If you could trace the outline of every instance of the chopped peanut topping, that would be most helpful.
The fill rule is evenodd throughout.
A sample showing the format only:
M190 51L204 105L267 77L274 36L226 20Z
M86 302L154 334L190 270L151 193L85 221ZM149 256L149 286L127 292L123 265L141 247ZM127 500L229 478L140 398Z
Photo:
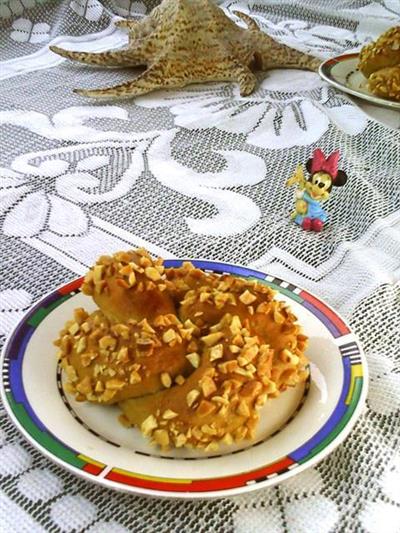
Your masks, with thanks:
M185 379L184 376L180 375L177 375L175 379L175 383L178 385L183 385L185 383Z
M275 382L268 380L268 382L266 383L264 383L266 389L266 393L268 394L272 394L276 392L277 392L277 387L275 383Z
M210 347L214 345L223 337L223 333L219 332L215 332L205 336L201 337L201 339L204 343L206 346Z
M204 376L201 380L201 387L203 394L206 398L215 392L216 392L217 388L217 387L213 379L207 376Z
M243 338L241 334L236 334L234 338L232 340L232 344L238 346L243 346L244 342Z
M240 334L242 327L242 325L239 316L235 315L232 319L230 326L231 333L235 335Z
M101 381L97 381L96 384L95 388L95 392L103 392L104 390L104 386L102 382Z
M212 441L205 447L205 451L208 452L213 452L218 450L219 448L219 446L217 442Z
M91 325L87 322L83 322L81 326L81 330L85 332L86 333L88 333L91 329Z
M241 389L240 392L241 396L246 398L247 397L252 397L256 396L261 392L262 388L263 388L261 383L257 381L250 381L246 383L245 383Z
M101 397L100 396L101 401L106 402L110 401L116 394L117 391L115 390L107 389L109 390L105 390Z
M242 367L246 366L248 364L248 360L244 357L243 356L239 356L237 359L239 365Z
M82 308L78 308L74 310L74 320L80 325L85 321L88 316L88 313Z
M153 432L152 436L155 442L158 444L162 447L167 447L169 444L169 437L168 432L164 429L157 429Z
M105 383L106 389L113 390L119 390L123 388L126 384L125 382L118 379L110 379Z
M159 315L153 322L156 327L164 326L169 325L169 323L165 315Z
M86 395L92 392L92 389L91 380L89 376L85 376L76 386L76 390L81 393L81 394Z
M204 434L213 436L217 434L217 430L210 425L206 424L205 424L201 426L201 430Z
M159 271L155 267L147 266L145 269L145 273L146 277L147 277L153 281L157 281L161 279L161 275Z
M119 336L126 340L129 339L129 335L130 331L129 327L123 324L117 324L112 327L112 331Z
M76 388L75 387L72 383L68 382L66 384L65 382L64 388L67 393L71 393L72 394L76 392Z
M211 398L211 401L221 404L225 405L229 405L229 401L225 398L221 396L216 395Z
M278 324L282 324L285 322L285 318L283 314L281 313L279 309L276 308L274 311L273 315L274 321Z
M210 351L209 360L212 361L222 358L223 354L223 346L222 344L218 344L218 345L213 346Z
M232 361L227 361L219 364L218 367L219 370L223 373L229 373L234 372L237 370L238 366L238 362L235 360L230 360Z
M96 265L93 270L93 279L95 283L101 281L103 277L104 271L104 266L102 265Z
M169 329L163 334L162 338L165 343L169 343L175 341L177 336L175 330L171 329Z
M162 373L160 377L162 385L167 388L170 388L172 384L172 380L169 374L170 373L165 372L163 373Z
M83 367L87 367L90 366L91 362L99 355L96 353L85 353L81 355L81 362Z
M239 404L239 405L237 409L237 414L238 414L245 417L249 417L250 415L250 410L248 405L246 401L244 400L242 400Z
M168 409L163 413L162 418L166 420L170 420L177 417L178 415L179 414L170 409Z
M280 354L280 358L283 362L292 364L293 365L297 365L299 362L299 357L291 352L291 351L287 349L283 349Z
M267 398L267 394L259 395L255 402L256 407L261 407L266 404Z
M253 377L253 373L251 371L243 369L244 368L239 367L238 368L234 370L234 373L241 375L245 377L251 378Z
M215 411L216 411L216 405L211 402L206 400L202 400L199 405L196 411L196 413L200 416L207 416L211 414Z
M78 377L74 367L70 365L67 365L65 368L68 379L72 382L74 382L78 380Z
M233 443L233 438L231 434L230 433L226 433L222 439L221 441L223 444L230 445Z
M198 367L200 363L200 357L198 353L194 352L194 353L187 354L186 357L190 363L191 363L194 368L198 368Z
M116 339L110 336L103 336L99 341L99 347L104 350L106 350L115 349L116 343Z
M86 348L87 342L85 337L81 337L78 342L76 348L76 352L79 354L83 352Z
M103 291L106 285L106 281L102 280L104 281L95 282L95 293L97 294L101 294ZM122 280L116 280L119 281L124 281Z
M201 292L199 296L199 301L202 303L206 302L210 299L211 295L209 292Z
M258 313L268 313L270 309L270 304L266 302L262 302L257 306L256 311Z
M137 371L132 371L129 378L129 383L132 384L136 384L142 381L142 379L140 375Z
M143 331L147 333L154 334L155 332L155 331L150 325L146 318L137 324L142 328Z
M186 397L187 404L190 408L193 405L200 395L200 393L198 390L194 389L188 393Z
M133 268L131 263L129 264L124 266L119 270L119 274L129 277L129 275L133 272Z
M128 277L128 282L131 287L135 285L136 283L136 276L134 272L131 272Z
M147 436L158 426L156 418L152 415L150 415L145 419L141 425L141 430L144 435Z
M187 441L187 439L185 435L181 433L182 434L178 434L175 439L175 445L178 449L179 448L183 446L184 446Z
M122 346L124 347L121 347L117 354L117 361L121 363L125 363L129 361L129 356L128 349L126 346Z
M246 435L247 431L247 428L243 427L240 427L235 430L234 435L235 441L239 441L244 439Z
M218 416L219 415L223 417L226 417L228 412L228 405L222 405L218 412Z
M249 305L254 302L257 298L256 296L252 294L247 290L241 294L239 298L240 301L246 305Z
M245 346L241 352L241 356L245 358L248 362L252 362L258 354L259 352L259 346L255 345L247 347Z
M73 322L71 326L68 329L71 335L74 335L79 331L80 327L78 323L77 322Z

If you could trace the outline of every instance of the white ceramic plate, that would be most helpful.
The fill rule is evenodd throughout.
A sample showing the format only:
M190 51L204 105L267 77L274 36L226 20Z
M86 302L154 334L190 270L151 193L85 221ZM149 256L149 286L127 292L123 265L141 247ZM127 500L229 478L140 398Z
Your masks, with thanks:
M394 109L400 110L400 102L396 102L392 100L385 99L375 95L370 92L367 86L367 80L357 68L359 55L355 53L338 56L323 62L319 69L320 76L331 85L347 93L358 97L376 105L387 107Z
M347 436L361 411L367 391L366 362L358 341L344 321L328 306L307 292L276 278L243 267L208 261L192 261L199 268L220 273L227 272L239 276L255 278L279 291L278 297L289 302L310 340L307 354L311 362L311 378L307 384L287 391L278 398L269 401L263 409L256 439L223 449L208 455L201 451L176 449L166 453L150 446L137 429L126 429L117 422L118 408L76 402L63 391L61 373L56 362L56 351L52 343L75 307L83 306L89 311L95 307L91 299L78 291L83 279L77 280L48 295L26 314L5 345L2 358L2 377L1 394L8 413L16 425L29 441L48 457L72 472L101 485L134 493L162 497L197 498L225 497L272 485L305 469L319 461L328 454ZM166 267L179 265L181 260L166 261Z

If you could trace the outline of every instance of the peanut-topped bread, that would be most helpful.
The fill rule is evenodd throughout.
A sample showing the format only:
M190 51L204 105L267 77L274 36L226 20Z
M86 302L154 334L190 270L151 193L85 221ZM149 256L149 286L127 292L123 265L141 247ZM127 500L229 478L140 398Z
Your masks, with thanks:
M179 268L165 269L162 258L155 260L143 249L101 256L85 277L81 292L92 297L100 309L90 314L81 307L75 310L73 319L67 322L55 343L59 348L59 357L67 378L65 388L79 400L105 404L118 403L123 412L120 420L127 426L137 426L153 443L162 447L195 447L213 451L220 445L253 438L259 417L258 410L266 401L305 381L308 375L308 361L304 353L307 343L295 316L285 303L276 299L274 291L257 281L205 272L186 262Z
M277 363L277 368L273 371L277 374L279 367L279 389L283 390L289 385L302 380L306 359L304 355L307 339L302 333L295 316L284 302L274 299L275 293L268 287L254 281L249 281L228 275L224 275L215 279L211 279L209 284L187 292L179 310L180 319L185 320L190 317L194 324L202 330L207 330L210 324L216 323L224 314L228 313L235 316L235 328L238 333L244 328L252 335L257 335L260 341L274 349L274 359ZM282 373L278 362L290 360L296 363L289 372Z
M195 327L188 321L184 326L174 314L161 315L150 324L145 318L138 322L132 319L125 323L113 323L99 310L89 314L81 308L74 311L74 319L68 322L55 343L60 349L61 366L65 369L68 379L67 390L76 394L77 399L106 404L155 392L165 387L170 387L178 376L187 375L192 368L186 356L190 349L195 350L199 345L191 338Z
M186 293L190 290L196 289L204 285L209 285L211 281L220 278L215 274L207 273L200 269L195 267L191 262L185 261L180 267L174 268L168 268L165 270L167 281L168 292L173 296L178 308L181 302L185 297Z
M368 80L368 87L371 92L381 97L400 101L400 26L396 26L388 30L384 33L375 41L363 47L360 53L358 68Z
M237 336L235 328L235 317L226 314L220 322L214 325L211 332L201 338L200 352L197 356L196 368L183 384L150 396L125 401L120 403L126 423L139 426L144 434L152 438L155 443L163 447L172 445L204 448L208 451L217 449L219 444L223 443L227 444L247 438L252 438L258 421L258 410L266 401L268 395L278 392L275 383L270 380L273 351L256 337L247 336L237 352L230 350Z
M123 322L131 319L140 320L144 318L151 321L160 315L171 314L176 314L175 306L171 295L166 292L166 277L162 259L153 260L147 251L142 248L135 251L119 252L111 256L101 256L96 263L86 275L82 287L82 292L93 297L95 302L107 317L118 322Z

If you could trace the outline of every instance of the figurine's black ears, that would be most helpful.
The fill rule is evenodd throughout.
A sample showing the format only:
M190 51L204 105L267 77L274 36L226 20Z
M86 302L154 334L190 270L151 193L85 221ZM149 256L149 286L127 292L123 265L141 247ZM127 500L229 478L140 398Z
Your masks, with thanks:
M306 168L309 173L311 173L312 163L312 158L310 158L306 163Z
M334 186L342 186L346 184L348 178L347 174L343 171L342 170L338 170L337 175L333 183Z

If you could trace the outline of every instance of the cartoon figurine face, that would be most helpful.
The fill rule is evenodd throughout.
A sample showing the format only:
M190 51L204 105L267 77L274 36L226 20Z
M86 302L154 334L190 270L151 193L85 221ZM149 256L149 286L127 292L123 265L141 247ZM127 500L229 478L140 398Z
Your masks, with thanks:
M313 159L309 159L306 164L306 168L311 175L306 181L305 188L309 195L316 201L324 201L328 199L330 195L333 186L343 186L347 181L347 174L341 170L334 170L329 173L325 170L313 171Z
M318 201L324 201L328 199L332 188L332 177L328 174L322 171L314 174L306 181L305 185L305 189L312 199Z

